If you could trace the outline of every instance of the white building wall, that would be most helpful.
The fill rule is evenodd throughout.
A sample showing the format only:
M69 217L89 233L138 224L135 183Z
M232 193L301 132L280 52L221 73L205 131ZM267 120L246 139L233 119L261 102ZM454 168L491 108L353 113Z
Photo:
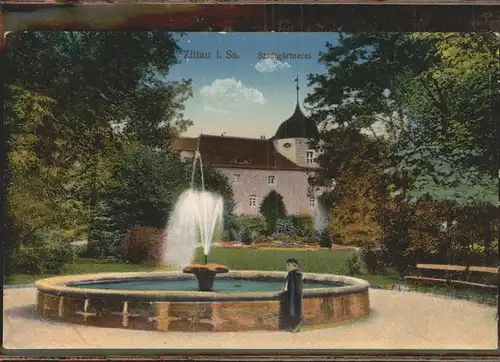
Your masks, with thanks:
M180 151L180 157L183 159L190 158L194 158L194 153L195 155L194 151L186 151L182 150L184 151Z
M299 166L304 167L312 167L315 165L313 164L308 164L306 161L306 153L309 149L308 142L308 140L304 138L300 138L296 140L296 162Z
M312 216L315 208L310 206L308 172L302 171L260 170L233 168L219 168L228 178L229 182L232 186L236 203L235 210L235 215L250 215L255 216L259 215L259 211L260 205L267 194L274 189L283 196L287 214L292 215L299 215L306 214ZM250 196L255 194L256 200L255 206L250 206ZM268 182L268 176L275 176L275 184L271 186Z
M251 215L256 216L260 214L259 209L261 203L266 195L273 189L274 189L283 196L287 214L292 215L309 215L314 216L315 211L315 207L310 205L310 186L307 178L313 173L309 171L260 170L241 168L219 168L220 171L228 177L228 180L232 187L236 204L235 209L235 214L240 215ZM300 166L305 167L318 167L316 163L312 165L306 163L306 151L309 150L308 140L304 138L293 138L287 139L274 140L274 144L278 152ZM194 157L194 151L181 150L179 155L185 159ZM250 195L256 196L255 206L250 206ZM275 184L268 184L268 176L275 176ZM322 188L314 192L317 198L326 188ZM291 144L289 148L282 147L287 142ZM239 182L236 178L235 175L239 175Z
M308 150L311 150L309 144L309 140L305 138L291 138L287 139L282 139L274 140L273 142L276 149L280 154L287 158L301 167L318 167L318 164L315 162L312 164L307 163L307 159L306 154ZM318 152L314 151L314 158L317 158L317 153ZM287 148L283 146L288 143L291 145Z
M288 138L286 139L279 139L273 140L273 144L277 152L279 153L288 159L295 163L296 161L297 154L296 145L296 139L294 138ZM285 144L289 144L288 148L284 147Z

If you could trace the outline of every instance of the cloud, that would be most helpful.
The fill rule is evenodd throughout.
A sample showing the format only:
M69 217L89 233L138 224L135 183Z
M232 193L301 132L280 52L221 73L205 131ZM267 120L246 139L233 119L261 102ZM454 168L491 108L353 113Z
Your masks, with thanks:
M229 112L225 110L213 107L209 105L205 104L204 107L204 111L217 113L228 114Z
M258 72L263 73L270 73L281 70L286 69L291 67L290 63L280 61L280 60L270 58L266 58L261 60L253 66Z
M245 86L242 82L237 80L234 78L216 79L210 86L204 86L200 89L200 93L205 99L220 100L245 101L260 104L265 104L266 101L262 92L254 88Z

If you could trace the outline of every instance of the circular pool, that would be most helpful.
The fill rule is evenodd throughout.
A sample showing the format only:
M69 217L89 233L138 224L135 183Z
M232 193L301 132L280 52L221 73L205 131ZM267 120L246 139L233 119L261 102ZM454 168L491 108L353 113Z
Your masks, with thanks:
M38 291L36 310L39 315L63 321L95 326L164 331L233 331L256 330L279 330L282 304L281 291L286 273L282 272L248 271L233 271L216 277L213 292L197 292L197 281L193 275L176 272L123 273L109 273L63 276L39 280L35 284ZM337 275L304 273L303 314L303 325L316 325L356 319L366 316L369 312L369 285L365 280Z

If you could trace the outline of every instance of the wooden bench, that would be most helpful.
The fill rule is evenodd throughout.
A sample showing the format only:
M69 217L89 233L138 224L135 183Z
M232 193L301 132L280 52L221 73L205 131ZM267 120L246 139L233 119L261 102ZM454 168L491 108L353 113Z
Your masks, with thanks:
M470 282L469 279L471 273L482 273L498 275L500 270L500 267L467 266L455 265L423 264L417 264L416 267L419 270L431 270L440 271L445 273L444 278L420 276L406 276L404 277L406 281L413 281L425 283L443 283L448 287L457 286L461 286L481 289L493 292L498 289L498 277L494 283L486 283ZM463 278L456 278L456 274L460 274ZM464 281L463 276L467 276Z

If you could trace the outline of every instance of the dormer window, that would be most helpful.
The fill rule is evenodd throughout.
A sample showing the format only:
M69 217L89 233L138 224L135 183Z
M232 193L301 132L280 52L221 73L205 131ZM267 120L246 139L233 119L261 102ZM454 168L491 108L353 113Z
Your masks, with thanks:
M307 150L306 153L306 164L310 165L314 164L315 154L316 153L312 150Z
M289 142L287 142L283 144L283 147L287 149L291 147L291 143Z
M235 158L232 162L232 163L237 164L251 164L251 159L249 158Z

